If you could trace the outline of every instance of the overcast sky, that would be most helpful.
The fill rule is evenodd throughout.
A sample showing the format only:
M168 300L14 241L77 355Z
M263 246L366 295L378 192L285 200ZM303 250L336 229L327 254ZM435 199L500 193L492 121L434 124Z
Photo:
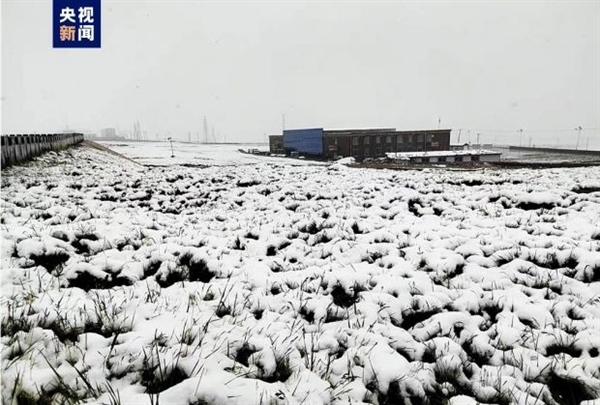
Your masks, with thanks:
M68 128L97 132L106 126L132 131L136 119L151 138L168 134L183 138L203 132L203 117L230 141L262 141L265 134L281 133L283 113L287 128L312 127L338 128L355 127L395 127L399 129L427 129L441 127L454 129L453 142L462 128L462 141L481 132L481 142L519 142L518 128L524 128L523 142L572 145L577 137L576 125L583 127L581 144L600 150L599 2L554 1L432 2L280 2L102 1L102 49L52 49L52 1L2 0L2 133L53 132Z

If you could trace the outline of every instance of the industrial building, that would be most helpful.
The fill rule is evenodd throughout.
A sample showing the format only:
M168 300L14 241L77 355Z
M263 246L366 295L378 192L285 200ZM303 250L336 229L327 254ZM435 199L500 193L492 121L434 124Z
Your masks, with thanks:
M298 154L317 158L334 159L341 156L346 157L353 157L359 160L370 158L385 157L387 153L449 150L450 144L450 129L398 131L394 128L326 130L322 128L284 130L282 135L275 135L269 136L270 154Z

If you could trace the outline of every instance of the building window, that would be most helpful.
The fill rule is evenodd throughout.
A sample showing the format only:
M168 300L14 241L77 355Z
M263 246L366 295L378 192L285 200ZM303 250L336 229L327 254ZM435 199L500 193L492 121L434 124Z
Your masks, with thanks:
M391 143L392 141L392 137L388 135L387 137L386 135L386 143Z
M370 138L371 137L368 136L364 137L364 143L365 145L369 145L370 143Z
M397 138L397 144L403 144L403 137L402 135L398 135Z
M370 157L370 149L366 148L368 149L364 149L364 155L368 157L369 155Z
M411 133L409 136L408 134L408 143L412 143L413 141L413 137Z
M461 162L463 161L463 157L461 156L456 156L455 158L455 162Z
M475 162L478 162L480 160L480 156L478 155L473 155L471 160Z
M423 134L419 134L418 137L418 142L419 144L423 143Z
M440 157L439 157L438 161L441 163L445 163L446 161L446 157L442 157L444 156Z
M352 142L354 146L358 146L359 144L359 138L357 137L353 137Z
M377 136L376 139L376 143L379 144L381 143L381 136Z

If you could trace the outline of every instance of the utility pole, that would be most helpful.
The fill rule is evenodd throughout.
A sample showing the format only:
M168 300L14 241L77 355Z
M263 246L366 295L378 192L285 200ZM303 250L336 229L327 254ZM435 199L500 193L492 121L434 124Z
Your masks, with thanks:
M477 144L479 148L480 146L480 137L481 133L477 133Z
M460 141L462 129L459 129L458 139L457 143L460 144Z
M575 150L578 150L578 147L581 133L582 129L582 128L583 127L579 126L574 129L578 131L578 134L576 146Z
M208 131L208 126L206 116L204 116L203 127L204 125L204 143L208 143L208 136L209 138Z
M441 123L441 117L438 117L438 129L440 129Z
M529 146L531 149L532 143L532 138L530 135L529 140Z
M282 134L284 130L285 132L286 125L285 118L285 114L282 114Z
M138 119L136 121L134 124L134 138L139 141L142 140L142 134L141 127Z
M172 153L171 156L173 158L175 157L172 143L172 137L168 137L167 139L170 143Z
M522 141L523 129L519 129L518 132L520 132L519 145L520 148L522 145Z

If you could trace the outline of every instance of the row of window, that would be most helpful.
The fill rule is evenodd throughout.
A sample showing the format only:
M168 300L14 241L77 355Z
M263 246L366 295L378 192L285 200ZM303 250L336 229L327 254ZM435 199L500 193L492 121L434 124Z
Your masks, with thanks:
M401 147L390 145L385 146L375 147L372 149L368 147L362 148L362 154L360 149L355 150L351 149L349 153L360 156L361 154L366 157L382 157L386 153L406 152L423 150L417 146L411 145ZM335 141L334 144L327 145L327 149L330 153L334 153L338 152L338 147ZM433 143L427 144L427 147L434 147L434 148L439 146L438 141ZM371 153L373 149L373 154Z
M407 148L397 149L396 150L391 146L386 146L382 148L377 148L373 149L374 153L372 154L370 148L365 148L363 151L363 156L366 157L380 157L384 156L385 153L392 153L406 151L411 151Z
M418 162L427 163L431 162L436 163L443 163L447 162L447 158L445 157L430 158L426 157L421 157L423 158L416 158L415 161ZM480 160L478 155L475 155L471 156L470 161L474 162L478 162ZM454 158L454 162L463 162L463 156L455 156Z
M401 135L395 136L397 144L409 143L413 143L414 140L418 143L422 143L424 140L424 134L419 134L415 137L411 134L407 135ZM352 143L354 146L358 146L362 137L363 143L367 145L371 144L371 138L374 138L374 144L381 144L384 137L382 136L367 136L361 137L357 136L352 138ZM393 142L393 136L388 134L385 138L385 143L389 144ZM434 138L434 134L427 134L427 142L432 142ZM335 139L334 143L337 144L337 139Z

